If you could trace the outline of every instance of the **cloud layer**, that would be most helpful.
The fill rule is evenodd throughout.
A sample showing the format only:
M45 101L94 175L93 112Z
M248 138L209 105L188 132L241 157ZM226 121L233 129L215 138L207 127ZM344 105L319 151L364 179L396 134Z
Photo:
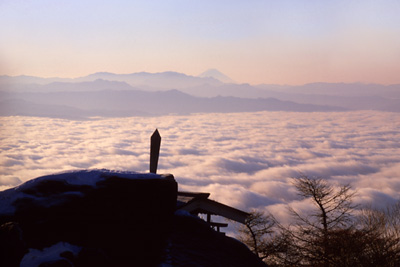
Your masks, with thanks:
M179 183L180 190L210 192L211 198L244 210L255 208L268 210L285 220L284 205L290 204L303 209L308 204L299 200L290 180L302 173L311 176L319 176L330 180L335 184L350 183L357 192L356 203L382 206L400 199L400 114L381 112L363 111L361 112L315 113L271 112L216 114L199 114L188 116L138 117L81 121L27 117L0 117L0 124L0 189L6 189L38 176L73 169L101 168L147 172L149 163L149 142L152 132L158 127L162 138L159 173L173 173Z

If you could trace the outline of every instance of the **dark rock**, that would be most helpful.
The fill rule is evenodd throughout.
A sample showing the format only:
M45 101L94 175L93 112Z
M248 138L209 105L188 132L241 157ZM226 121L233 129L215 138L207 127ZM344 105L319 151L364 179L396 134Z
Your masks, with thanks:
M32 261L38 266L158 266L163 263L175 266L263 266L261 261L241 243L214 231L203 221L192 216L175 215L177 196L177 183L172 175L140 174L129 172L116 172L104 170L78 171L40 177L14 188L0 192L0 266L19 266L19 262L27 266Z
M83 248L76 259L73 261L76 267L77 266L91 266L102 267L113 266L113 262L106 253L106 252L100 249L92 248Z
M65 251L60 253L60 257L67 259L72 261L74 258L74 254L70 251Z
M27 251L27 249L23 240L22 231L18 224L14 222L8 222L0 225L0 266L19 266L19 263L23 256Z
M138 262L143 261L151 265L156 265L160 260L171 224L176 205L177 184L172 175L166 176L131 173L121 173L106 171L80 171L65 174L42 177L38 178L12 190L18 195L12 203L13 214L0 215L0 221L11 218L20 225L28 248L41 249L51 246L61 241L82 247L97 248L103 250L117 265L134 260ZM83 178L91 179L96 176L95 181L79 181ZM4 195L8 196L11 191L3 191Z
M224 266L239 267L248 266L261 267L266 265L242 243L235 239L226 236L222 233L217 232L211 229L206 222L198 218L191 216L187 216L175 215L173 230L170 237L170 244L168 248L169 253L167 258L163 260L173 266L200 266L204 267L209 266Z
M74 266L70 261L63 259L59 259L61 260L56 260L42 263L37 267L72 267Z

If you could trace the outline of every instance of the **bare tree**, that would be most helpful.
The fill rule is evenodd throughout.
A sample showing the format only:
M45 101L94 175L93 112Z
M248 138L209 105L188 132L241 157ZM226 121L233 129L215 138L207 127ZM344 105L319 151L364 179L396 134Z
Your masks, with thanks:
M335 187L326 180L319 178L311 178L304 175L292 181L299 195L304 199L310 199L314 209L309 213L301 213L289 207L289 211L294 219L291 225L282 225L271 215L266 215L260 212L253 211L244 225L239 229L240 235L239 239L244 243L257 255L269 265L288 266L400 266L400 202L384 210L364 209L356 211L356 207L352 201L354 194L349 185Z
M239 235L238 239L249 247L251 251L257 255L261 259L265 261L274 253L274 235L276 232L276 220L270 215L266 215L262 212L258 211L252 211L246 220L245 224L240 226L238 229Z
M294 180L294 185L297 190L299 195L303 198L310 198L315 206L316 207L316 211L308 216L304 216L300 215L290 207L290 211L294 217L307 225L317 228L324 232L339 227L343 227L350 223L351 223L352 213L355 207L352 202L352 199L355 193L351 191L350 185L344 185L337 189L336 189L324 179L320 178L310 178L304 175Z
M400 266L400 203L390 206L388 206L386 210L380 210L368 208L364 208L358 218L358 230L363 233L365 248L360 256L360 261L367 262L374 266Z
M335 188L325 180L321 178L310 178L303 175L293 180L293 184L302 198L311 200L315 208L310 214L300 214L289 206L289 211L294 218L296 223L287 227L283 227L283 231L286 235L291 237L292 245L298 252L301 255L302 263L323 266L331 266L338 252L336 248L344 232L348 233L351 232L353 218L352 213L355 207L352 202L354 194L351 190L350 185L345 185Z

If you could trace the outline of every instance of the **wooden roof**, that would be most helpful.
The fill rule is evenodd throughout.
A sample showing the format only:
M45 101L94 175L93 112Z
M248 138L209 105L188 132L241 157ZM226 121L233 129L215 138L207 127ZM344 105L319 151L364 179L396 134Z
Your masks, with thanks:
M193 214L197 214L201 213L206 214L223 216L224 217L241 223L245 223L246 218L250 215L248 213L240 210L218 202L213 200L208 199L210 193L202 193L182 192L178 192L178 203L177 205L178 209L187 211Z

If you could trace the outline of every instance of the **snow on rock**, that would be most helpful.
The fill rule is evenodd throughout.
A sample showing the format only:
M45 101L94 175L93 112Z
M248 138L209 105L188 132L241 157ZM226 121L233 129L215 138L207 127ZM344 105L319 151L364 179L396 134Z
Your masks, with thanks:
M120 178L133 179L160 179L165 178L165 175L161 175L150 173L140 173L128 171L121 171L102 169L95 169L91 170L78 170L62 172L50 175L39 177L35 179L27 181L27 182L15 188L23 189L29 187L33 185L41 182L54 180L58 181L62 180L69 184L74 185L83 185L96 186L97 182L101 181L108 177L116 176Z
M91 265L97 259L111 259L112 263L123 265L131 260L133 254L137 264L144 260L152 265L159 262L176 207L177 191L177 183L172 175L140 174L142 173L101 170L90 170L88 171L74 171L40 177L29 181L15 188L0 192L0 226L12 224L16 230L21 232L22 243L17 234L11 234L11 230L5 229L3 234L10 237L6 239L0 239L0 248L6 248L0 252L0 266L8 266L9 261L19 262L28 248L35 255L41 250L62 242L83 248L76 261L87 258ZM12 250L6 242L14 242L19 249L14 258L6 257ZM24 243L24 247L19 246Z
M151 173L141 173L125 171L118 171L102 169L100 170L95 169L93 170L84 170L63 172L56 174L39 177L28 181L19 186L0 192L0 215L13 215L16 209L14 204L17 199L34 199L44 205L49 206L59 204L65 197L74 195L77 196L83 196L82 192L78 191L78 189L86 186L89 187L95 187L97 183L111 177L117 177L127 179L165 179L169 175L159 175ZM56 198L53 198L52 201L48 201L48 195L42 193L37 189L43 186L45 184L51 185L55 194L57 194ZM59 192L53 188L57 184L65 189L69 188L70 189L63 192ZM73 191L73 187L77 189L77 191Z
M77 246L72 245L64 242L60 242L52 246L45 248L41 250L37 249L29 249L29 253L25 254L20 263L20 267L29 267L40 266L40 264L48 263L53 262L53 263L58 262L65 261L71 264L71 263L66 257L62 257L61 254L71 253L71 257L76 257L82 248Z

